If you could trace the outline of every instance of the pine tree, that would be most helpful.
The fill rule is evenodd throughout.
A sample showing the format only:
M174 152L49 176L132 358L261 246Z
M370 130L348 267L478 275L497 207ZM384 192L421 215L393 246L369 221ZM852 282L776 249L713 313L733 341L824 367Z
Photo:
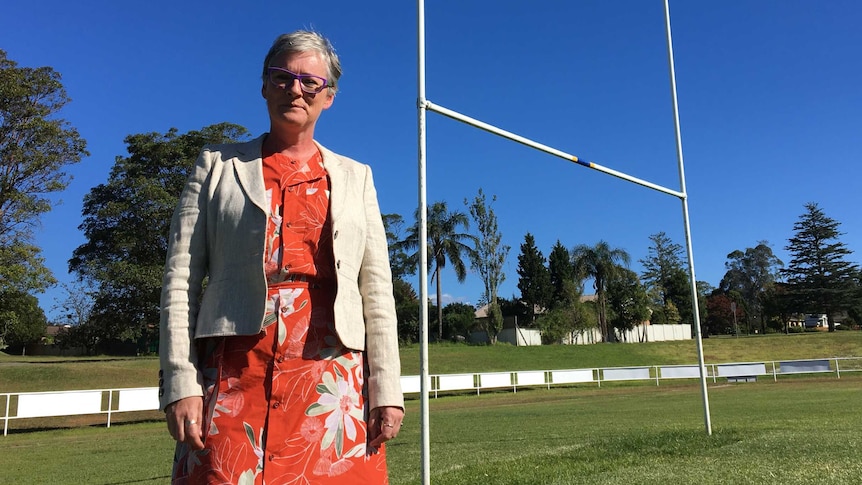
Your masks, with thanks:
M550 282L553 288L553 295L551 303L551 307L556 307L567 302L568 296L568 286L573 285L580 286L580 282L576 281L576 277L574 268L569 251L558 239L550 253L548 259L548 267L550 278Z
M545 265L545 258L536 246L534 236L527 232L524 242L520 248L521 252L518 257L518 267L517 271L519 276L518 288L521 292L521 298L527 306L531 317L531 322L535 320L535 313L536 307L547 308L552 290L549 273Z
M789 243L785 248L793 256L787 268L781 271L787 281L787 288L790 300L801 311L808 313L826 313L830 332L835 330L834 318L837 312L847 310L853 305L856 288L854 277L858 270L855 264L849 262L844 259L853 252L837 239L843 234L838 231L840 223L826 216L816 203L805 204L806 211L794 225L795 235L789 239Z

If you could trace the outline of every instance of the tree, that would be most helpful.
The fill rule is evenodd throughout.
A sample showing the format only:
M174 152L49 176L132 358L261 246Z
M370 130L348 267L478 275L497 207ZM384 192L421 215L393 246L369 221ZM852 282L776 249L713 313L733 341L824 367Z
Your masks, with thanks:
M853 252L837 239L843 234L838 231L840 223L826 216L822 209L815 203L805 204L806 211L793 226L795 233L785 248L793 256L786 269L780 272L786 277L789 296L796 305L807 313L823 313L827 315L829 331L835 331L834 317L836 312L849 309L853 304L857 289L854 278L858 270L857 266L844 259Z
M470 330L474 326L476 318L475 315L476 309L471 305L459 302L454 302L445 306L442 311L444 322L444 337L451 340L459 339L459 337L466 339Z
M616 329L623 331L633 329L650 318L650 302L646 290L640 282L636 273L624 268L620 268L608 283L607 290L608 305L613 314L609 322Z
M728 260L725 264L727 271L719 286L722 291L737 290L742 297L746 312L746 319L749 326L753 323L747 320L753 317L759 318L762 333L766 333L766 320L763 310L763 303L766 294L773 285L779 276L779 269L784 263L774 255L767 241L760 241L756 247L748 248L744 251L736 250L727 255Z
M381 215L385 226L393 284L393 294L395 302L399 340L405 343L418 342L419 316L419 300L413 287L404 278L407 274L411 274L410 259L400 244L404 222L402 216L394 213Z
M688 272L684 267L682 259L683 246L673 242L663 231L648 237L652 243L648 250L648 256L640 261L644 268L641 278L649 293L653 298L653 313L652 323L676 321L683 321L694 325L691 287Z
M715 292L707 298L708 317L704 319L707 330L709 334L734 334L738 333L737 324L745 317L745 311L742 305L737 304L731 297L719 290ZM734 316L734 309L736 313Z
M140 339L143 348L157 339L161 283L171 217L188 175L202 146L206 144L234 142L243 139L248 132L242 127L227 122L182 134L173 128L164 134L154 133L131 135L125 138L129 155L117 157L107 182L94 187L84 198L82 230L87 241L75 250L69 262L69 269L94 288L94 299L90 322L103 332L102 337L126 340Z
M7 346L23 350L30 344L39 342L44 335L47 324L47 320L44 313L38 304L38 300L33 296L21 291L11 289L0 292L0 348Z
M653 244L648 248L648 257L638 260L644 268L641 277L644 283L648 288L655 289L661 300L661 304L667 304L673 295L668 292L668 288L675 273L683 268L681 254L683 250L682 246L673 242L663 231L648 237Z
M492 342L496 342L496 337L502 329L502 317L497 300L497 289L505 280L503 267L511 247L501 243L502 236L498 228L496 215L486 199L485 195L480 187L476 197L471 201L464 200L472 219L476 225L478 233L474 250L470 255L471 267L479 274L483 281L484 287L481 303L488 305L488 318L487 329ZM496 200L496 196L492 196L492 202Z
M656 309L654 308L651 317L651 324L656 325L677 325L681 323L682 318L678 309L673 301L668 301L668 303Z
M84 355L96 355L99 345L103 340L101 330L93 324L85 323L85 324L65 329L58 334L55 339L55 344L62 350L74 350L75 352L82 351Z
M402 247L398 244L402 239L402 234L404 222L403 217L395 213L390 214L383 214L382 217L385 229L389 253L390 264L393 280L402 278L411 272L409 258Z
M847 312L852 324L858 326L862 323L862 270L857 270L853 278L855 285L855 294L854 303L848 308Z
M498 297L498 301L502 317L513 317L516 322L528 320L531 314L527 306L522 300L514 295L509 299L502 297Z
M557 239L550 253L548 259L548 271L553 293L551 300L551 307L553 308L567 301L568 297L568 289L569 283L581 283L576 281L575 269L568 249Z
M32 68L18 67L17 63L8 59L5 51L0 50L0 290L14 289L25 292L39 292L56 283L39 254L41 250L32 244L33 231L39 224L39 216L51 210L52 202L47 195L64 191L72 177L63 171L65 167L78 162L87 154L86 143L69 123L55 115L70 101L62 85L60 74L49 67Z
M438 201L428 208L427 221L427 239L428 263L433 267L432 278L436 283L438 334L438 339L443 339L443 328L441 270L446 267L447 261L452 264L452 268L459 282L465 281L467 272L463 256L471 257L475 243L475 236L461 231L469 229L469 220L463 212L457 211L449 211L446 202ZM401 247L408 250L417 250L409 257L414 269L419 265L420 215L418 209L415 214L415 223L401 243Z
M698 298L698 305L700 321L702 326L702 330L705 330L703 324L709 316L707 301L708 296L712 294L715 290L713 286L707 282L702 280L696 282L696 287Z
M11 241L0 241L0 291L9 291L14 290L28 293L33 292L42 292L46 287L54 285L56 281L48 268L44 266L44 260L40 255L41 250L35 246L18 237L14 237Z
M70 284L62 284L65 296L62 300L56 299L52 309L58 316L54 323L72 326L80 326L88 323L93 309L93 293L80 282Z
M393 279L393 289L396 311L398 336L400 341L406 343L412 343L418 341L419 337L419 299L415 291L412 286L401 278Z
M594 246L580 245L575 247L572 252L573 263L578 274L585 275L593 279L596 293L596 305L600 331L604 342L611 342L613 337L609 329L607 314L607 298L606 293L608 282L616 276L621 270L620 262L627 266L631 258L625 250L617 248L612 248L604 241L600 241Z
M531 323L535 321L536 307L546 309L549 305L552 290L549 273L545 264L545 259L540 250L536 247L535 240L532 234L526 233L524 241L520 247L520 253L518 257L518 267L517 271L519 276L518 288L521 292L521 298L527 306Z
M773 328L779 329L785 333L789 333L790 329L789 325L791 316L795 313L794 306L788 295L787 285L782 282L775 282L765 293L762 298L762 306L764 314L768 316L768 320Z
M574 334L582 331L588 327L594 326L594 322L590 321L588 306L581 302L581 285L571 280L566 280L562 282L563 287L560 294L560 299L546 312L536 320L536 326L541 330L543 343L551 344L556 343L562 343L567 336L570 342L574 342Z

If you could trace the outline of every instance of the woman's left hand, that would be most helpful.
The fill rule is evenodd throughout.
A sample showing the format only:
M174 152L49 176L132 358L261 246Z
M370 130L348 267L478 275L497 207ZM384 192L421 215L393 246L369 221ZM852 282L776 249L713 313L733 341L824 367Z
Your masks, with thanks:
M383 443L396 437L401 427L404 416L404 410L399 407L384 406L373 409L370 414L368 425L369 445L374 448L378 448Z

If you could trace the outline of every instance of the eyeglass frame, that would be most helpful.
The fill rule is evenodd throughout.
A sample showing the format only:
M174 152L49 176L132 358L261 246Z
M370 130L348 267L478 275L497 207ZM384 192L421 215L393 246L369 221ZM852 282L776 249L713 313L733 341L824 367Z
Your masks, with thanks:
M331 87L327 78L320 76L308 74L301 74L295 73L287 69L273 66L267 67L267 80L274 86L280 89L287 89L292 86L294 81L299 80L300 86L302 91L308 94L316 94L321 92L328 87ZM282 72L290 75L294 78L289 85L285 83L283 86L274 82L272 79L272 72ZM307 78L311 78L321 80L323 81L322 86L317 90L309 90L302 81Z

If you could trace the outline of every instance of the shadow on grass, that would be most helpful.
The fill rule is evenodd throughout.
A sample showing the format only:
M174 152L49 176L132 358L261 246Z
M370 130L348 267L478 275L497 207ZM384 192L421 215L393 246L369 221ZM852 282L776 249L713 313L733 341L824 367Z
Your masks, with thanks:
M76 423L60 425L37 425L18 428L8 428L7 435L19 435L42 432L57 431L67 431L84 428L106 428L106 424L103 419L101 422L97 423L78 424ZM111 428L120 427L127 425L143 424L148 423L159 423L164 422L164 419L143 418L141 419L136 419L111 422ZM49 419L47 418L27 418L30 419Z
M149 478L116 482L107 482L103 485L115 485L138 484L143 483L154 482L163 483L164 480L168 480L172 477L169 474L164 476L157 476Z

